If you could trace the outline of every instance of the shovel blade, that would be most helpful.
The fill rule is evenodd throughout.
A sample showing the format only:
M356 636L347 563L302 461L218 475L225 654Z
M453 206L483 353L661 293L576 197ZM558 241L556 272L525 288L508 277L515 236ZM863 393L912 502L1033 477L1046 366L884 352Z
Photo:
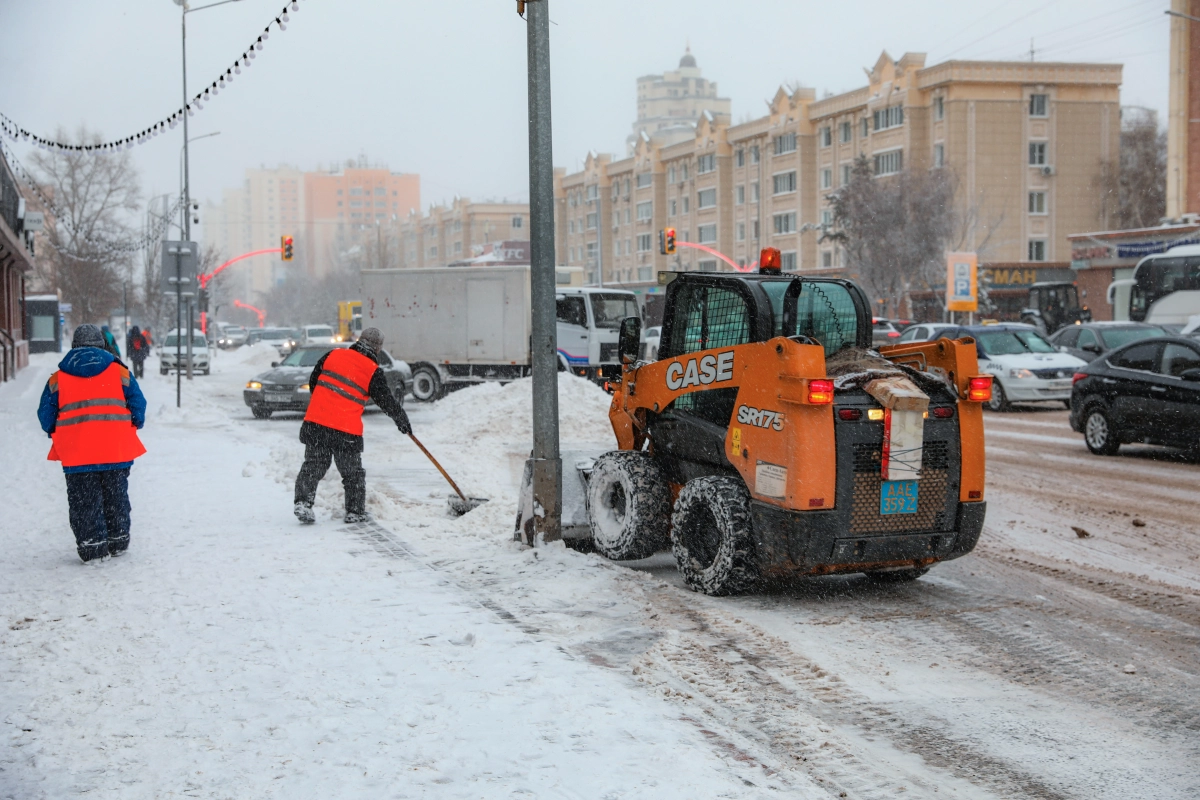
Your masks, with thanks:
M455 515L460 516L470 512L484 503L488 502L488 498L470 498L464 499L456 495L452 495L448 497L448 506Z

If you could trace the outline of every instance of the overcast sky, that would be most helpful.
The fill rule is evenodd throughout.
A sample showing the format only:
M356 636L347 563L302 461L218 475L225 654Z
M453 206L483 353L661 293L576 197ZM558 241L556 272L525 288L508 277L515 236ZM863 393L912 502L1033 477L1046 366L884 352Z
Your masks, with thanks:
M459 196L478 198L527 198L525 29L512 0L302 0L285 33L274 33L253 65L190 121L190 136L221 133L191 146L192 196L218 202L222 188L240 185L245 167L288 163L307 169L363 155L396 171L420 173L424 206ZM950 59L1028 59L1031 42L1037 60L1118 62L1125 64L1121 103L1155 108L1165 125L1168 83L1168 0L1007 0L993 4L947 0L812 2L804 0L551 0L555 164L576 170L589 150L621 153L635 115L635 78L675 67L688 41L704 73L733 102L734 121L760 116L780 83L797 83L835 92L858 88L884 48L896 59L908 51L928 53L927 65ZM0 110L25 128L49 136L59 127L87 126L113 139L151 126L181 105L180 8L170 0L0 0L0 74L5 77ZM243 0L188 15L188 75L193 91L221 74L281 9L283 0ZM182 127L133 150L147 193L177 192ZM27 157L30 148L17 145L17 157Z

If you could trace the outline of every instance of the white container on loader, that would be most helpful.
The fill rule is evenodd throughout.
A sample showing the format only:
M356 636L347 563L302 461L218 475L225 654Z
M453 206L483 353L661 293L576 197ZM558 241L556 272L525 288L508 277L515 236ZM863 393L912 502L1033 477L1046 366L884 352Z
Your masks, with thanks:
M435 400L454 384L512 380L530 375L531 312L529 266L505 266L367 270L361 272L363 292L363 326L380 328L389 352L411 364L413 372L413 396L420 401ZM560 285L557 295L559 369L596 380L603 364L616 364L617 335L623 317L640 316L635 294L625 291Z

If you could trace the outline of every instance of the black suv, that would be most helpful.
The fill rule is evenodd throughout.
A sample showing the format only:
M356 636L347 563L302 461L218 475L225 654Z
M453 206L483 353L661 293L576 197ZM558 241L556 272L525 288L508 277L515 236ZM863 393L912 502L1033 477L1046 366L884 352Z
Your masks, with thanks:
M1188 338L1171 336L1130 343L1096 359L1074 375L1070 419L1072 429L1084 434L1087 446L1094 454L1114 455L1122 443L1142 443L1188 448L1200 447L1200 342Z

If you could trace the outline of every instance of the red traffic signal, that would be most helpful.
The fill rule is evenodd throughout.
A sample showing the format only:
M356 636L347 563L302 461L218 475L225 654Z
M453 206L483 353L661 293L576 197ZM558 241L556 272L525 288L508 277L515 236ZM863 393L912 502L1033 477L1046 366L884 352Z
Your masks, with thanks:
M660 247L660 253L664 255L673 255L676 251L676 230L673 228L666 228L659 231Z
M281 236L281 259L284 261L289 261L293 260L294 252L294 240L292 236Z

